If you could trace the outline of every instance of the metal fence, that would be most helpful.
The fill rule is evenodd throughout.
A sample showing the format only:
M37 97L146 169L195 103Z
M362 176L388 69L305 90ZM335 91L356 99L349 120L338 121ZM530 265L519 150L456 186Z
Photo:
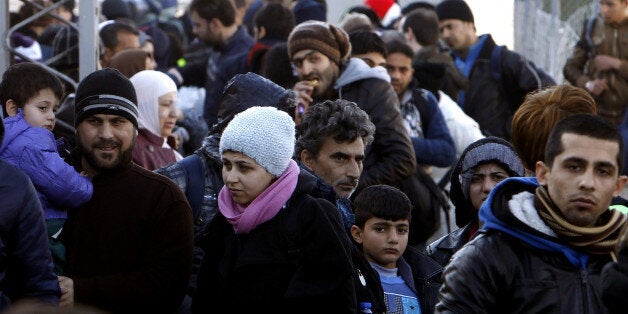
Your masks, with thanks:
M597 13L598 7L598 0L516 0L514 18L514 49L524 55L553 76L559 83L564 82L562 70L567 59L571 54L576 43L579 39L585 20Z

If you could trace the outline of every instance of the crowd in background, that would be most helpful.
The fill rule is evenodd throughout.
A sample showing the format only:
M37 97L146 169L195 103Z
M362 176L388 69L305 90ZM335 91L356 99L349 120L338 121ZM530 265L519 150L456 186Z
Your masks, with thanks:
M622 292L628 287L627 226L628 201L623 196L628 135L628 0L601 0L599 15L589 19L564 68L566 82L560 83L526 57L494 41L490 34L476 34L474 13L463 0L444 0L435 5L417 0L402 7L395 0L368 0L347 10L337 24L328 22L326 0L192 0L182 13L176 0L105 0L100 2L98 70L79 81L78 42L81 29L74 1L33 0L11 14L11 46L16 49L0 83L3 121L0 125L0 283L0 311L15 313L63 310L91 313L149 312L186 313L270 311L284 313L350 313L543 312L622 313L628 306ZM53 6L52 13L28 20L43 8Z

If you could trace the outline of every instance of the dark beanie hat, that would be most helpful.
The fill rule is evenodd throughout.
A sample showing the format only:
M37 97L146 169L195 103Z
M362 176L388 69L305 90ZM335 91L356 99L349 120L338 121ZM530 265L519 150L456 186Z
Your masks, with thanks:
M474 18L470 8L465 1L461 0L446 0L437 5L436 10L437 15L439 20L455 19L464 21L474 23Z
M124 117L133 123L136 128L138 127L138 109L136 92L134 87L130 80L120 73L117 69L106 68L94 72L83 79L78 86L75 95L75 126L88 117L97 114L107 114L116 115Z
M115 20L119 18L133 18L130 8L124 0L104 0L101 5L101 13L109 20Z
M335 64L340 64L348 58L351 51L351 47L348 35L342 29L325 22L316 21L310 20L297 25L290 34L288 40L288 53L291 59L295 53L307 49L316 50L330 58Z

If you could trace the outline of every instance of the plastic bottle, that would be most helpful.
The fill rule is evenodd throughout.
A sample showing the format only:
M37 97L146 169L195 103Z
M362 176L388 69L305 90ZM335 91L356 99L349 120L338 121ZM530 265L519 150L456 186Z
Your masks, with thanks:
M372 306L370 302L360 302L360 309L359 313L373 313L371 309Z

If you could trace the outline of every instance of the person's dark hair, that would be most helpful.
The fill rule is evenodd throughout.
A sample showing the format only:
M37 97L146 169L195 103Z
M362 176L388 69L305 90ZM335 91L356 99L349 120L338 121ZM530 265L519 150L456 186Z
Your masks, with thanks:
M386 50L389 56L390 55L394 53L401 53L409 57L409 58L413 58L413 52L411 47L406 43L401 41L395 40L386 43Z
M417 1L419 2L413 2L408 4L402 8L401 13L403 15L407 15L414 11L415 10L420 8L422 9L426 9L430 10L435 11L435 7L432 3L421 1Z
M414 78L417 82L419 87L427 90L433 93L436 98L440 100L440 95L439 91L443 89L442 88L444 84L446 72L446 64L442 63L431 62L423 61L415 61L413 63L414 75L413 73Z
M254 20L255 25L257 28L264 27L266 33L264 38L269 38L287 40L290 33L295 26L295 22L294 15L291 10L280 4L275 4L271 3L263 6L256 14Z
M408 197L401 191L394 187L386 185L373 185L366 188L359 193L354 201L355 225L362 229L364 228L366 221L372 218L377 218L394 221L406 219L410 222L411 218L412 205Z
M346 13L350 13L354 12L357 13L361 13L367 16L371 21L372 25L376 28L380 28L384 27L382 26L380 18L377 16L376 12L367 6L363 5L356 5L356 6L349 8Z
M619 149L616 157L618 166L617 176L623 170L624 162L624 145L622 137L616 127L610 124L605 120L598 116L590 114L576 114L565 118L557 123L549 135L545 149L545 154L544 161L547 166L552 167L555 158L565 150L562 144L562 135L567 133L590 137L600 140L612 141L617 143Z
M225 26L232 26L235 22L235 8L233 3L229 0L193 0L189 7L190 12L194 11L202 18L208 21L216 18Z
M288 54L288 48L287 43L283 42L284 43L278 43L269 48L262 59L262 63L260 67L260 75L264 76L278 85L287 88L291 88L297 83L297 77L292 70L291 61Z
M99 35L101 39L102 43L106 48L113 49L118 45L118 33L120 32L133 34L139 36L139 31L133 26L126 23L119 22L115 22L105 26L100 30Z
M39 91L50 88L55 96L60 100L64 97L64 89L63 85L57 76L53 74L38 64L26 62L22 62L11 66L4 72L0 86L0 101L2 105L4 115L7 116L6 107L7 100L13 100L18 108L22 108L30 98L34 97Z
M74 10L75 6L75 1L73 0L69 0L71 1L64 1L61 5L61 7L63 7L67 10L71 12ZM57 3L63 0L52 0L53 3Z
M304 115L302 121L297 127L297 140L295 153L298 158L303 150L307 150L313 157L317 157L325 139L331 136L337 143L348 142L350 143L361 137L364 143L365 147L372 143L375 127L367 114L354 103L346 100L337 99L339 100L328 100L311 106Z
M408 14L402 27L404 33L411 29L418 43L423 46L428 46L437 45L439 41L439 24L438 17L434 10L422 9L417 9Z
M349 35L353 55L361 54L365 54L370 52L374 52L379 53L385 58L387 57L387 53L385 45L383 40L376 33L365 31L356 31Z

